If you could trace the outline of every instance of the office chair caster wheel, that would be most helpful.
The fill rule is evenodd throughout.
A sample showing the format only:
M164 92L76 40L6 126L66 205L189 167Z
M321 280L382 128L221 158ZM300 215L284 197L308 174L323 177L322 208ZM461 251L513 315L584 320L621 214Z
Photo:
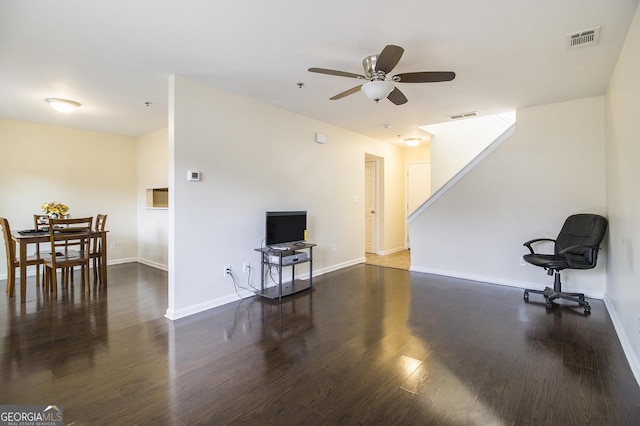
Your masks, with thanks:
M523 297L523 298L525 301L529 301L529 293L525 291Z
M553 309L554 305L554 303L548 300L547 299L546 305L546 309L549 310Z
M584 313L586 314L590 314L591 310L591 307L589 305L585 305L584 308Z

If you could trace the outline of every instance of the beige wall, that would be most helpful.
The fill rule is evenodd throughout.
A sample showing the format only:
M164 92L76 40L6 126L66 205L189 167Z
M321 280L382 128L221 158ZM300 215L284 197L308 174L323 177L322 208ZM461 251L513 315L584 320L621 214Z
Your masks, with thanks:
M367 152L378 156L384 158L384 165L383 178L384 185L382 189L384 203L383 216L384 229L382 239L379 240L381 244L378 248L378 253L387 254L406 248L406 207L406 165L404 157L404 147L399 147L386 143L381 143L371 140L363 139L363 147ZM364 230L364 211L363 209L362 226Z
M410 223L413 270L434 273L522 287L541 288L552 283L552 277L548 277L541 269L531 266L520 266L520 258L526 251L522 243L536 237L555 237L566 217L573 213L590 212L605 214L605 180L604 97L601 96L519 110L515 134L495 150ZM563 288L581 290L591 296L603 297L605 289L606 248L602 252L597 270L588 271L567 271L563 277Z
M414 163L431 162L431 151L430 142L427 142L415 147L404 147L405 157L405 161L407 164Z
M364 256L364 165L365 153L383 157L385 162L384 185L385 249L404 244L404 156L402 148L367 138L333 126L233 95L181 77L175 77L170 86L169 161L170 165L169 180L171 193L169 215L169 318L176 318L216 306L236 298L232 280L222 276L223 266L230 265L242 283L249 277L242 273L242 263L248 261L259 269L259 255L253 248L260 247L264 234L264 213L268 210L308 210L308 239L318 244L314 252L314 271L319 273L359 262ZM201 171L201 182L187 182L186 173L189 169ZM327 144L314 143L315 132L327 135ZM259 272L253 274L253 285L259 285Z
M176 244L175 252L194 255L191 246L201 244L201 251L195 254L194 260L216 247L223 252L218 270L230 263L239 272L243 261L249 260L257 269L259 259L253 249L262 243L265 210L305 208L309 211L309 238L319 244L314 254L315 270L319 273L359 262L364 257L364 164L365 152L381 157L385 160L383 211L385 222L382 251L392 251L403 246L406 224L404 213L404 175L405 161L403 148L370 139L312 120L207 88L204 96L187 91L181 130L188 135L177 156L169 150L167 140L175 140L172 126L138 138L133 138L4 120L0 121L0 134L7 157L31 159L25 169L14 162L0 171L2 186L0 209L16 229L31 227L31 214L38 213L41 202L56 200L69 204L73 216L102 212L108 214L109 241L116 246L108 252L111 263L137 260L162 269L170 268L173 260L168 256L170 241ZM202 286L183 312L199 310L204 306L213 306L235 298L235 291L228 280L212 291L213 297L207 298L208 285L222 275L200 267L198 281ZM178 216L185 214L187 225L185 234L167 224L173 211L145 209L146 188L167 186L169 181L172 205L181 204ZM188 113L194 103L199 111L214 111L221 119L193 125L199 113ZM201 170L202 182L186 182L186 169ZM323 146L312 141L315 132L326 133L329 142ZM192 293L180 283L178 293L188 298ZM254 118L262 127L247 126L245 117ZM48 154L57 157L57 166L49 166ZM70 171L71 163L80 165L80 172ZM3 260L0 273L6 277L6 266ZM223 227L223 234L213 234L217 226ZM229 249L236 244L238 251ZM221 105L218 100L227 97Z
M607 208L610 221L609 234L609 266L607 274L607 287L605 300L636 378L640 383L640 271L640 198L639 194L640 172L638 162L640 152L640 7L636 12L608 88L606 99L607 177Z
M136 151L135 138L6 120L0 120L0 140L3 164L0 170L0 215L8 218L13 229L24 229L33 228L33 214L39 214L41 203L55 200L69 205L71 216L80 217L104 213L108 215L109 241L117 247L109 251L109 263L136 260L136 176L135 171ZM6 277L5 246L1 246L0 276Z
M137 204L138 218L137 225L138 261L145 264L166 270L168 263L168 208L151 208L146 205L146 193L147 189L168 187L168 129L164 128L138 138L136 142L137 174Z

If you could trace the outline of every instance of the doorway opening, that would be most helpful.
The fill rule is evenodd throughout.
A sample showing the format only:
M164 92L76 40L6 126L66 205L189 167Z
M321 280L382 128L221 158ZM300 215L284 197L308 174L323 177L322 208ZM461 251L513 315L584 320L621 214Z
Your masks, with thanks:
M365 264L409 270L410 266L410 253L408 249L392 252L394 253L386 253L384 249L384 184L384 158L369 154L365 154L365 207L364 211L365 217Z

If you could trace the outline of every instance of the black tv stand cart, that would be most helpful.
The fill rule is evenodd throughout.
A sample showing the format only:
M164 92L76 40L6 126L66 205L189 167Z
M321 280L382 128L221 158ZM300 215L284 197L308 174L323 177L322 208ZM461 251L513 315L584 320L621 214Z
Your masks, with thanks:
M275 250L269 247L256 248L255 250L261 253L261 283L260 290L255 292L257 295L271 299L279 299L308 289L312 289L313 263L313 248L316 244L304 242L292 244L289 250ZM265 268L276 268L278 273L278 281L277 286L269 287L265 287ZM309 263L309 277L307 280L295 279L295 266L303 263ZM307 254L306 259L293 261L290 263L283 263L283 259L297 253L303 253ZM291 266L291 281L283 284L283 268Z

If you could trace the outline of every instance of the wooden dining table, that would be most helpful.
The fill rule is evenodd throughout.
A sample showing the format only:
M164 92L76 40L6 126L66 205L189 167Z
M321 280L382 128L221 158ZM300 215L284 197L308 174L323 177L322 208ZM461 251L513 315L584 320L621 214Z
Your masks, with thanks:
M26 262L27 256L27 247L31 244L50 243L50 235L48 230L35 232L21 233L26 231L12 231L11 236L19 248L18 253L20 264L20 293L21 303L26 303L26 298L27 266ZM107 286L107 235L108 231L92 231L90 236L102 238L101 263L104 267L100 268L101 273L100 278L102 285ZM14 283L9 290L9 297L15 296L15 279Z

